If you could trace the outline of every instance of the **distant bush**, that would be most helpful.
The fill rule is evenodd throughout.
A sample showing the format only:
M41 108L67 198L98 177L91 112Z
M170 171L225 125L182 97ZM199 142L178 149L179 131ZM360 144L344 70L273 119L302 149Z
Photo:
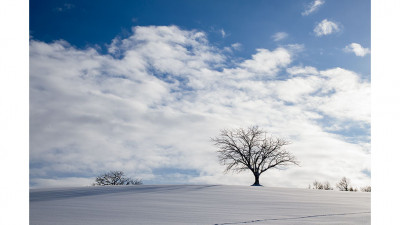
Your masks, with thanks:
M361 191L364 192L371 192L371 186L368 186L360 188Z
M323 189L323 184L320 182L315 180L313 183L313 189Z
M350 191L357 192L358 191L357 188L350 187L349 190Z
M134 179L127 177L125 177L124 172L120 171L111 171L109 172L108 172L96 177L95 183L93 183L93 186L97 186L116 185L139 185L143 184L141 180L139 179Z
M333 188L330 184L329 182L325 182L323 188L325 190L333 190Z
M336 185L337 188L341 191L347 191L356 192L360 190L360 191L365 192L371 192L371 186L367 186L363 187L358 190L357 188L350 186L350 179L343 177ZM331 183L327 182L323 183L316 180L315 180L312 185L313 186L309 185L308 188L309 189L313 188L311 189L328 190L333 190L333 187L329 184Z
M349 179L345 177L343 177L336 185L337 188L341 191L349 191L350 189L350 179Z
M357 188L350 186L350 179L349 179L345 177L344 177L339 181L340 182L336 184L336 187L341 191L348 191L357 192L358 190Z
M313 183L313 189L326 190L333 190L333 189L330 184L329 182L325 182L323 185L323 183L316 180ZM310 189L310 186L309 187Z

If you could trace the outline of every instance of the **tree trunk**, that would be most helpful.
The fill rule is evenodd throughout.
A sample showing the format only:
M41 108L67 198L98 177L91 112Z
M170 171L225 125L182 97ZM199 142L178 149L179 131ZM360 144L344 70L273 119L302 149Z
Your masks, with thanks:
M255 180L254 184L251 186L261 186L259 182L259 178L260 174L258 172L254 172Z

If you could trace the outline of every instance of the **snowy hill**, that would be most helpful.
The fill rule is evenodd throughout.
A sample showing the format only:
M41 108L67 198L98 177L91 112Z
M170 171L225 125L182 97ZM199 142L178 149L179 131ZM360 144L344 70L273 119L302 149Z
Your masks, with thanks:
M258 224L370 224L370 193L329 191L302 189L241 186L206 185L142 185L138 186L114 186L70 188L30 189L30 225L79 225L96 225L111 224L115 225L148 224Z

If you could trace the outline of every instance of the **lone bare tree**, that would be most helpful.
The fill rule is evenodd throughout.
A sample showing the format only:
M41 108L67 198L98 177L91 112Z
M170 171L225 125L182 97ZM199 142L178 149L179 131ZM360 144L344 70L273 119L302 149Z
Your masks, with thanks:
M95 183L93 183L93 186L97 186L114 185L141 185L142 183L142 181L138 179L134 179L127 177L125 177L124 172L120 171L110 171L108 172L96 177Z
M270 169L274 168L279 169L290 164L300 165L294 156L283 148L284 146L289 144L289 142L281 138L276 138L271 136L267 136L267 132L256 126L252 126L245 129L242 128L230 130L221 130L219 136L211 139L218 148L218 155L220 163L227 166L225 172L232 171L240 172L246 170L250 170L253 174L255 178L254 186L260 186L259 179L261 174Z

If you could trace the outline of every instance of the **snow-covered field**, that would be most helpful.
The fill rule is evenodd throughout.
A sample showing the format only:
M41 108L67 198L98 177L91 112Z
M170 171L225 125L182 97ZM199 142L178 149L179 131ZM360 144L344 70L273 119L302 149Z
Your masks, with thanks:
M207 185L141 185L137 186L113 186L68 188L30 189L30 225L79 225L97 225L108 224L119 225L144 224L148 225L155 224L303 224L370 224L371 219L370 193L329 191L301 189L241 186Z

